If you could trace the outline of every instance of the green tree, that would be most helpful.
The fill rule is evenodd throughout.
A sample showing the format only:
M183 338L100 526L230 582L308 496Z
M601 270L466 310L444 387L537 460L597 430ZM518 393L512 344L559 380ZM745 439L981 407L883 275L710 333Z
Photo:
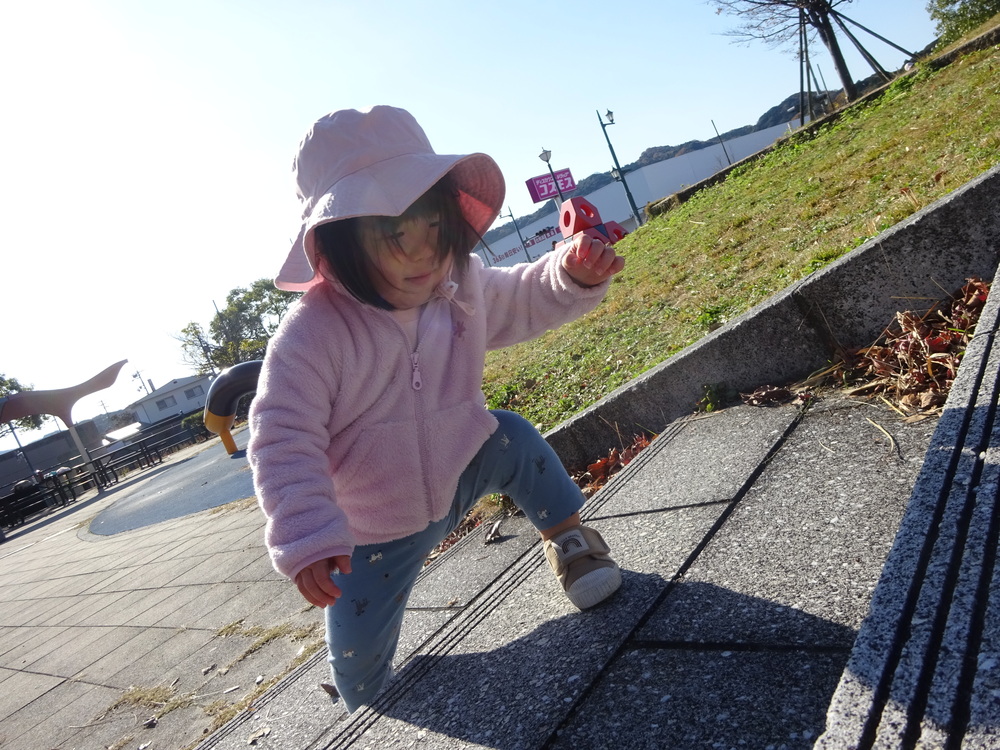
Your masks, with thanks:
M33 386L21 384L16 378L9 378L0 372L0 398L5 398L20 392L33 390ZM47 419L47 415L32 415L9 422L17 428L26 430L39 429ZM0 436L8 434L11 430L7 421L0 423Z
M187 363L193 366L200 375L224 369L239 363L263 358L267 344L290 305L301 295L276 289L270 279L260 279L247 288L235 288L228 294L225 307L217 312L210 322L207 333L199 323L191 322L183 329L178 337Z
M936 30L939 35L941 43L948 43L964 35L1000 12L1000 0L929 0L926 7L931 19L936 25Z

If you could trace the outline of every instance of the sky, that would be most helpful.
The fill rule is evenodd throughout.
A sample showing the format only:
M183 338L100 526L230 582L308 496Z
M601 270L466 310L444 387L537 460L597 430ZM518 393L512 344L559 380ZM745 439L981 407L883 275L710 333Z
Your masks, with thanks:
M438 153L488 152L499 164L508 186L504 212L521 218L535 210L524 181L547 171L538 154L548 148L554 170L569 168L577 180L613 166L596 111L614 110L615 122L607 131L621 164L633 162L648 147L711 139L715 134L753 123L768 109L799 90L799 66L792 50L736 42L730 33L739 23L704 0L579 0L573 3L368 0L52 0L7 4L0 39L3 109L0 125L0 303L4 320L0 349L0 373L40 390L76 386L121 359L129 360L114 386L78 401L72 415L76 422L127 406L145 394L139 380L158 386L192 374L176 338L190 321L206 327L231 290L275 275L296 232L298 215L290 160L303 134L317 118L332 110L390 104L411 110ZM909 51L921 50L936 36L923 0L856 0L839 8L845 15ZM883 67L897 70L907 56L854 28ZM835 68L818 41L809 48L814 65L831 90L839 85ZM858 54L847 49L848 64L856 80L872 73ZM52 420L41 433L20 433L22 444L63 426ZM16 447L9 436L0 441L0 451Z

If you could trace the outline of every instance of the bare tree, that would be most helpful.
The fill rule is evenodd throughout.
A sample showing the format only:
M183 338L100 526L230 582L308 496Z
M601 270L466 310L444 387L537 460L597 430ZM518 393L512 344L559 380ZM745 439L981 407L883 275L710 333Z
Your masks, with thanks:
M848 101L857 98L857 90L841 49L835 29L835 24L859 49L876 71L885 74L874 60L847 29L843 22L845 18L835 8L853 0L712 0L719 13L727 13L739 16L743 21L731 34L742 41L762 40L768 45L776 47L791 43L800 46L803 26L812 27L829 52Z

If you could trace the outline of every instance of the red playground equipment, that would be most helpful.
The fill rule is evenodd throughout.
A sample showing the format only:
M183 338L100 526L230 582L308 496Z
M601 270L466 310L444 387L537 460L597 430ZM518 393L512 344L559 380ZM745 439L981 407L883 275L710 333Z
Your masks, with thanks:
M562 203L560 210L560 229L565 241L577 234L582 233L600 240L607 245L611 245L623 238L627 233L619 223L613 221L603 222L596 206L585 198L579 196L568 199Z

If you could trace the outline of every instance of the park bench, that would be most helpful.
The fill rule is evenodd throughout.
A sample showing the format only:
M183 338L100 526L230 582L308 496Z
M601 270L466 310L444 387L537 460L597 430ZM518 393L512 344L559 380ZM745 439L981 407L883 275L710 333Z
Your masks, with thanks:
M167 453L171 453L185 445L196 442L196 436L192 429L186 428L180 432L151 444L149 449L157 451L160 454Z
M28 480L21 480L13 485L12 491L0 499L0 526L11 528L21 525L31 516L61 503L57 493L52 488L36 484Z

